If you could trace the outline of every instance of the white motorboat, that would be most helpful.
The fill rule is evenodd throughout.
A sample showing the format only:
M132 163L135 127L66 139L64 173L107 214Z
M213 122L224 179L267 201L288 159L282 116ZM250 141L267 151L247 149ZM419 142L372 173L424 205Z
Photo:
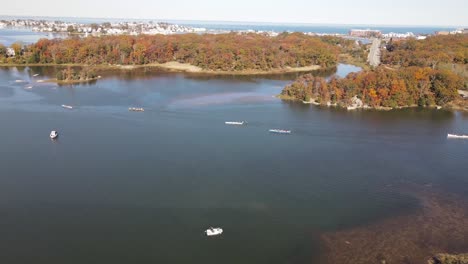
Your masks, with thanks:
M56 139L58 136L58 132L56 131L51 131L50 136L51 139Z
M205 234L208 236L217 236L222 234L223 233L223 229L218 227L219 228L215 228L211 227L205 231Z
M39 76L39 74L34 74L33 77L35 77Z
M245 121L228 121L224 123L227 125L244 125Z
M269 131L270 133L285 134L291 134L291 130L275 129L270 129Z
M143 109L145 108L141 108L131 107L130 106L129 111L142 112L146 111Z
M34 87L32 86L29 86L25 87L25 89L32 89Z
M461 135L449 134L448 133L447 138L458 139L468 139L468 135Z
M73 107L69 105L62 105L63 108L69 109L73 109Z

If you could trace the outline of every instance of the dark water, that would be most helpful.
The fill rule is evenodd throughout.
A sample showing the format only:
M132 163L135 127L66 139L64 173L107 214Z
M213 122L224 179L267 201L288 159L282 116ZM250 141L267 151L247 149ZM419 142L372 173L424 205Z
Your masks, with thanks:
M468 133L468 116L460 113L426 110L411 110L392 112L350 112L279 101L274 97L293 76L273 76L264 78L195 76L152 72L103 73L104 78L93 84L66 86L35 82L53 75L54 68L0 68L0 263L100 263L312 263L322 255L318 239L320 233L368 223L419 208L418 200L401 194L393 187L403 183L432 184L442 189L467 195L468 141L446 139L446 133ZM221 226L225 232L222 237L206 238L202 232L210 226ZM293 135L274 135L267 133L270 128L292 129ZM241 127L226 126L223 122L246 120L248 124ZM53 143L48 136L52 129L59 130L60 138ZM127 112L128 106L145 107L145 113ZM350 66L340 66L339 75L356 69ZM60 104L74 105L74 110L61 109Z

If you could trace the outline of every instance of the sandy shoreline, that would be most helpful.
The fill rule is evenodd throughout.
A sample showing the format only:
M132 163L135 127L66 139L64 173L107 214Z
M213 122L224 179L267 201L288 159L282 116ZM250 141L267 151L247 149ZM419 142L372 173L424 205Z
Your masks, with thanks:
M159 68L167 71L176 72L181 72L205 74L222 75L257 75L280 74L284 73L307 72L323 69L318 65L314 65L303 67L288 67L277 69L272 69L267 71L259 70L254 70L232 71L210 70L203 69L197 66L185 63L174 62L170 62L159 64L131 65L94 65L72 64L0 64L0 67L37 67L48 66L71 67L92 67L96 69L104 69L127 70L133 70L150 67L155 68Z

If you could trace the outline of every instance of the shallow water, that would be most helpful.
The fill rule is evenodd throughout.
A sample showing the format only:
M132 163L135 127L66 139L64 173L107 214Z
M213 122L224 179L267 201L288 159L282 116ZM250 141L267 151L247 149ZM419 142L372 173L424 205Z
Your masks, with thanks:
M468 141L446 139L446 133L468 133L468 115L443 111L415 109L390 112L365 111L350 112L281 101L274 97L294 76L243 77L199 76L149 71L103 73L104 78L92 84L65 86L36 82L54 75L54 67L37 68L0 68L0 120L2 125L0 143L0 262L9 263L311 263L322 254L318 239L320 233L360 226L418 209L420 205L415 198L402 194L395 186L407 184L433 185L441 189L467 196ZM211 226L222 226L226 232L221 237L206 238L202 231ZM292 129L292 135L274 135L267 133L270 128ZM224 121L248 121L244 127L226 126ZM48 137L50 130L59 130L60 138L53 142ZM356 68L340 66L338 71L341 76ZM129 112L127 107L145 107L144 113ZM61 109L62 104L75 106L73 110Z

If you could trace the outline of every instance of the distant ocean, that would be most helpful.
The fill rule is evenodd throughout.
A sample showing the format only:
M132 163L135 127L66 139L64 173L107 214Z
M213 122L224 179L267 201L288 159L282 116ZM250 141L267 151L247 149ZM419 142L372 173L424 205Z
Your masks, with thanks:
M352 29L368 29L379 30L385 33L395 32L396 33L403 33L412 32L416 34L432 34L436 31L449 31L454 30L457 28L438 27L404 26L384 26L362 25L338 25L316 24L284 24L250 23L218 23L188 22L181 21L177 24L188 25L194 27L201 27L213 30L225 30L229 31L246 30L264 31L287 32L307 32L322 33L347 34Z
M451 31L457 29L457 27L423 26L414 26L360 25L315 24L298 24L286 23L282 24L276 23L242 22L214 21L199 21L177 20L138 19L120 19L96 18L51 17L0 16L0 20L25 19L60 21L88 24L94 23L115 22L147 22L151 21L156 22L164 22L200 28L205 28L209 31L245 31L249 30L260 31L289 32L310 32L319 33L346 34L352 29L368 29L379 30L384 33L388 33L392 32L399 33L413 32L415 34L432 34L436 31ZM14 29L0 29L0 44L9 45L16 41L20 41L24 43L29 43L34 42L41 38L47 38L60 37L60 35L53 35L45 33L35 32L25 29L18 30Z
M389 32L401 33L412 32L416 34L431 34L437 31L448 31L457 29L457 27L425 26L400 26L378 25L350 25L328 24L309 24L287 23L271 23L249 22L210 21L169 20L147 19L120 19L98 18L49 17L24 17L0 16L0 19L31 19L57 21L56 20L79 23L84 23L123 22L129 22L133 21L142 22L147 22L151 21L158 22L165 22L196 27L202 27L211 30L224 30L228 31L247 30L263 31L288 32L303 32L326 33L331 33L344 34L348 33L350 29L369 29L380 30L384 33L391 33Z

